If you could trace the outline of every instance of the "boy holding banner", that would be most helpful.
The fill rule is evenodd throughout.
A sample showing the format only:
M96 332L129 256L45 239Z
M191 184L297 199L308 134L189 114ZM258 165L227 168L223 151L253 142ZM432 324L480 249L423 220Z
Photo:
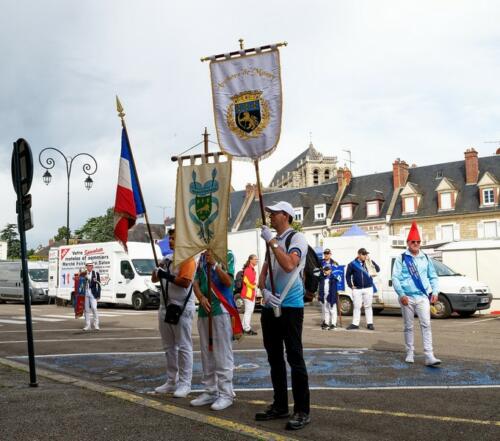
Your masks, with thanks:
M413 325L415 312L417 314L420 324L422 334L426 366L437 366L442 362L434 356L432 340L430 305L437 301L439 292L438 279L434 266L429 258L420 250L421 240L415 220L411 227L407 240L407 250L395 260L392 279L394 288L399 297L404 323L404 329L406 352L405 362L414 363L414 340Z

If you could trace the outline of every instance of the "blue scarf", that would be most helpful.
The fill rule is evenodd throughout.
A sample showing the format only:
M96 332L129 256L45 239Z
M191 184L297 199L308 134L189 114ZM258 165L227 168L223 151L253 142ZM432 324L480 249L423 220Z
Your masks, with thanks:
M357 258L352 261L352 264L362 272L372 281L373 293L375 293L378 291L373 281L373 279L362 264L359 262Z
M403 253L402 256L405 263L407 267L411 277L415 285L424 295L429 296L425 288L412 256L405 253Z

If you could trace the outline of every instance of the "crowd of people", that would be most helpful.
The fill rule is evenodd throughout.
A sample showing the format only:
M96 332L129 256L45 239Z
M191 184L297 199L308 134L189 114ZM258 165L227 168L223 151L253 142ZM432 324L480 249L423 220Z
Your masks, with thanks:
M177 398L186 398L191 392L193 369L193 349L192 328L195 314L200 343L204 391L190 402L191 406L208 406L215 411L226 409L234 403L233 377L234 369L233 342L236 338L234 320L224 299L232 298L235 282L235 266L233 253L228 250L225 262L221 262L208 250L196 259L190 258L177 267L173 267L173 254L166 255L152 275L152 281L161 283L161 296L158 317L158 325L165 357L165 382L154 390L159 394L170 393ZM251 336L259 335L250 324L255 305L257 288L262 294L262 308L260 320L263 343L267 355L274 394L272 404L254 416L257 421L287 419L286 428L292 430L301 429L310 422L310 394L307 367L303 356L302 333L304 317L305 286L303 277L309 247L305 236L291 229L294 211L290 204L282 201L265 209L269 213L271 228L264 225L260 231L268 250L258 279L256 270L258 256L250 255L237 276L237 290L245 307L242 323L242 333ZM442 362L434 356L430 318L430 304L436 302L439 289L436 272L429 258L420 250L421 242L417 226L414 222L407 239L407 250L395 260L392 281L402 309L407 364L414 362L413 321L416 313L421 326L426 366L437 366ZM367 330L374 330L372 300L377 288L374 278L381 269L370 257L368 249L360 248L356 256L345 268L345 281L352 293L353 307L352 323L346 329L352 332L360 328L361 309L364 308ZM321 305L321 330L334 330L337 326L339 302L338 292L344 281L344 272L333 258L331 249L324 249L318 286L318 300ZM100 297L100 276L89 259L78 280L78 293L85 297L85 331L100 328L96 302ZM292 416L289 412L286 361L290 368L294 406ZM175 250L175 229L168 232L170 250ZM196 312L195 298L199 305Z

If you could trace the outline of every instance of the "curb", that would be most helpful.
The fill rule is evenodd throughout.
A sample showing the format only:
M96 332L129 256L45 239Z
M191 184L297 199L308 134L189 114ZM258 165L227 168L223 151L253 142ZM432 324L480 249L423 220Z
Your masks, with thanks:
M37 376L64 384L68 384L92 391L124 401L126 401L172 415L184 418L201 423L210 425L216 428L240 434L254 439L274 441L299 441L290 437L263 430L257 428L218 417L215 417L199 413L149 398L113 387L105 386L95 383L78 379L69 375L56 373L50 371L45 369L37 369ZM19 362L0 357L0 364L20 371L29 372L29 366Z

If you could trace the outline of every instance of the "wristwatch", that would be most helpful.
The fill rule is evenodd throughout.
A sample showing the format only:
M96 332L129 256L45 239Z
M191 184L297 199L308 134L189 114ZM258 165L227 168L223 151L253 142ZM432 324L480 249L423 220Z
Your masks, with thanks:
M277 249L279 246L278 242L277 241L273 243L272 242L271 246L273 249Z

